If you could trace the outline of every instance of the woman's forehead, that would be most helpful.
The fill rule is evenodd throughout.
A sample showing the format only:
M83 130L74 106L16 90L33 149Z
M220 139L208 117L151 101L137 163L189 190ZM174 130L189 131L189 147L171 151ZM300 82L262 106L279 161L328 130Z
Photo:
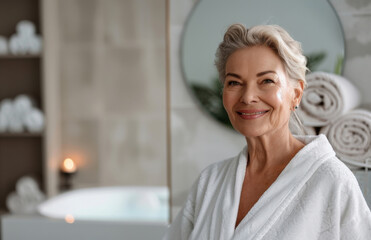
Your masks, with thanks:
M273 50L265 46L255 46L253 47L243 48L236 51L228 58L226 65L226 75L229 73L234 73L244 75L257 75L263 72L268 72L268 74L274 74L281 75L285 73L284 65L281 60Z
M237 67L245 65L249 65L257 67L261 66L262 67L275 67L284 66L281 60L273 50L267 47L263 46L255 46L253 47L249 47L240 49L231 54L226 63L226 67Z

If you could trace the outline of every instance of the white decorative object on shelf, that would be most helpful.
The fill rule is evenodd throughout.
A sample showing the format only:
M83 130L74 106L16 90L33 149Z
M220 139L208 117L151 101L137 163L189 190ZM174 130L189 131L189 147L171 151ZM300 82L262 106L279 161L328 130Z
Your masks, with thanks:
M33 102L29 96L22 94L16 97L13 102L14 111L16 115L19 119L25 119L25 118L29 111L31 111L33 108Z
M5 99L0 102L0 132L7 132L9 128L10 116L12 113L12 101L9 99Z
M36 109L31 109L33 110L29 111L24 119L24 123L26 127L27 130L32 133L37 133L42 132L42 131L44 127L44 116L42 112L40 110Z
M13 107L11 114L8 115L8 131L12 133L22 133L24 129L22 121L22 119L18 117L15 113L14 108Z
M5 99L0 102L0 133L10 132L13 133L21 133L25 130L31 133L41 133L45 127L44 114L40 110L35 107L33 101L29 96L23 94L16 97L13 101L9 99Z
M36 35L35 26L33 23L27 20L22 20L17 24L16 29L16 33L14 34L10 37L9 46L10 53L11 53L15 55L24 55L29 54L36 55L41 53L42 47L42 40L40 36Z
M6 205L10 212L16 214L28 214L35 213L39 204L45 200L45 195L41 192L37 183L33 178L26 176L18 180L16 184L16 191L9 194L6 200Z
M0 55L4 55L8 54L8 47L7 40L4 36L0 36Z

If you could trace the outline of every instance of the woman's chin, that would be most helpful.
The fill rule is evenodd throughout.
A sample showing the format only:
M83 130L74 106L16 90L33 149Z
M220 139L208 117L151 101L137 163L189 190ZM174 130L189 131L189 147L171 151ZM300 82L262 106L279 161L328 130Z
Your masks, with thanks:
M263 135L268 131L264 131L263 129L249 129L245 128L241 129L239 128L235 128L239 133L246 137L258 137Z

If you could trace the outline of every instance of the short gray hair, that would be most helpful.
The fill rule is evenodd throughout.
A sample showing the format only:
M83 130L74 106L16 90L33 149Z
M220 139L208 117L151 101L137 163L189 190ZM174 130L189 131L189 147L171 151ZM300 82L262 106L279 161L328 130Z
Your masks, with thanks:
M224 83L226 63L230 55L234 53L237 50L248 47L257 46L266 46L270 48L279 56L283 63L287 74L291 78L298 81L300 80L304 81L304 85L306 85L305 75L307 70L306 64L307 62L306 58L303 54L300 42L294 40L288 33L288 32L278 25L258 25L248 29L243 24L232 24L225 33L223 40L218 47L216 54L215 64L219 73L220 82Z

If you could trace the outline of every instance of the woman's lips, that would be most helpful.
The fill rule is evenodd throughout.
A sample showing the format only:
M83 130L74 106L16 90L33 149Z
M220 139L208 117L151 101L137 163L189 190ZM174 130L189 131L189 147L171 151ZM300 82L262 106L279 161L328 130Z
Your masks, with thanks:
M270 111L268 110L240 110L236 113L243 119L254 119L258 118L262 116L266 113Z

